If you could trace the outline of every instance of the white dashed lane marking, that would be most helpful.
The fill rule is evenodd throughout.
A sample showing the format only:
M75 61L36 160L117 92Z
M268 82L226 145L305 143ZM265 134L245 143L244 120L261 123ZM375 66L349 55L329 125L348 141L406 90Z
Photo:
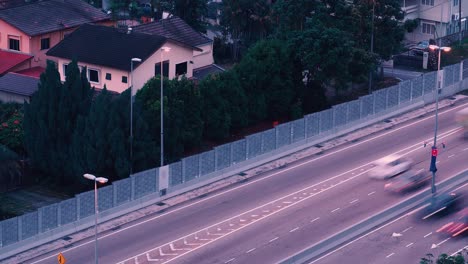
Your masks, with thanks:
M268 242L270 243L278 239L280 237L276 237L272 239Z
M245 253L250 253L254 251L256 248L253 248L249 250Z
M310 221L312 223L320 219L319 217L316 218Z
M431 232L427 234L423 237L425 238L431 235L433 233Z
M372 195L376 193L374 190L373 192L369 193L368 196Z
M352 204L359 201L359 199L356 199L352 201L349 203Z
M333 213L341 209L339 208L337 208L331 211Z

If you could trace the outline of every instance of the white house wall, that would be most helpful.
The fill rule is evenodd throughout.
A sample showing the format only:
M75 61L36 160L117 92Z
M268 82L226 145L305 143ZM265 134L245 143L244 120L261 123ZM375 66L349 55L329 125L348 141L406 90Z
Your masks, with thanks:
M214 63L213 54L213 44L212 42L210 43L206 43L208 44L198 46L198 48L202 49L203 51L199 52L201 51L194 50L193 53L193 59L194 65L193 63L193 68L196 69L201 67L210 65Z

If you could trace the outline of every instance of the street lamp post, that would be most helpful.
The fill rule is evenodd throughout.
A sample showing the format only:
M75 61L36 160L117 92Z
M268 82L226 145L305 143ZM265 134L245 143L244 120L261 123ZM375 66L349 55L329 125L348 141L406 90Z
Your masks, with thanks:
M163 99L164 101L163 92L163 65L164 65L163 60L163 53L165 52L169 52L171 48L169 47L163 46L165 47L162 47L160 52L161 56L161 73L160 80L161 78L160 91L161 97L160 122L161 122L160 127L160 166L162 167L164 164L164 132L163 109Z
M135 62L139 62L143 61L139 58L132 58L131 61L131 74L130 79L131 77L130 83L131 87L130 85L130 174L132 174L133 166L133 63Z
M103 177L97 177L91 174L84 174L83 176L88 179L94 181L95 210L95 263L98 264L98 256L97 233L98 213L98 199L97 186L97 182L102 183L104 183L108 182L108 179Z
M373 54L374 38L374 25L375 7L375 0L373 0L372 15L371 32L371 45L370 50L371 54ZM369 84L368 93L371 94L372 90L372 68L369 73Z
M431 189L432 195L435 195L436 193L435 178L435 174L437 170L436 166L437 148L437 141L438 119L438 112L439 94L441 87L440 65L441 61L441 53L442 51L449 52L451 48L449 47L440 47L435 45L431 45L428 47L432 50L437 50L438 54L438 68L437 72L436 93L436 103L435 116L435 120L434 139L432 149L432 155L430 167L430 170L432 173Z

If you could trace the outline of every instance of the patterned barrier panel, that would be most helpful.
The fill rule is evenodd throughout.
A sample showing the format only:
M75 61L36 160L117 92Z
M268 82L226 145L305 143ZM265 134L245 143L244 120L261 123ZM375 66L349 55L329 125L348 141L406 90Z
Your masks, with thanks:
M292 121L292 142L295 142L306 139L305 138L305 119L303 118L300 119Z
M347 117L348 105L347 103L343 103L338 105L333 106L334 112L333 110L334 116L334 123L333 125L335 128L346 124L347 122Z
M373 114L373 94L369 95L363 96L359 98L361 110L361 118L364 118L369 116Z
M437 73L438 72L428 72L430 73L426 73L423 75L424 83L424 94L430 93L435 90L436 85Z
M442 87L446 87L452 85L453 83L453 65L451 65L449 66L443 67L443 72L444 76L443 79L444 83Z
M135 182L134 191L135 198L139 198L154 192L156 191L156 169L154 168L149 170L144 171L134 174L130 177L132 177L136 180L133 181Z
M411 98L414 99L421 97L423 94L423 76L421 75L411 80L412 82L412 89Z
M358 100L354 100L347 103L348 105L347 122L352 122L360 119L360 101Z
M462 75L463 79L468 79L468 59L467 59L463 61L462 65L463 73Z
M74 222L78 219L77 210L77 200L76 198L67 199L67 200L59 202L60 212L60 225L63 225Z
M320 113L315 113L307 115L306 114L305 120L306 118L306 136L309 137L315 136L319 134L320 132Z
M19 236L18 238L19 233L19 229L18 225L19 217L15 217L13 218L2 221L2 246L6 246L19 241Z
M411 90L411 80L407 80L400 83L399 84L399 90L400 88L399 95L399 104L407 102L410 100Z
M460 69L460 63L453 65L453 77L454 79L453 80L455 84L457 82L460 81L460 74L461 76Z
M246 141L247 140L243 139L231 143L232 157L232 164L236 164L238 163L246 160L246 151L247 153L246 146Z
M334 109L328 109L320 112L319 111L320 117L320 133L323 133L329 131L333 128L333 123Z
M169 185L170 187L183 183L183 179L182 162L180 161L178 162L176 162L169 165Z
M196 178L199 177L200 165L200 155L196 155L185 158L182 159L184 174L183 172L184 177L184 182L186 182Z
M115 185L116 197L116 206L126 202L131 201L132 189L132 182L131 178L128 178L124 179L113 182L114 187Z
M288 145L291 143L291 123L289 122L287 123L281 124L277 126L276 125L277 135L277 141L276 145L278 149L279 148L283 146Z
M88 191L77 195L79 203L80 212L79 213L79 218L81 219L95 214L95 208L94 203L95 205L94 195L94 191Z
M58 227L58 203L40 208L39 211L41 214L41 219L42 221L40 229L42 233L43 232Z
M250 135L246 137L247 143L247 158L250 159L259 155L263 153L262 148L262 134L260 133L255 133L257 134Z
M200 154L201 166L201 174L202 178L203 176L213 172L215 171L215 152L216 151L212 150Z
M98 189L98 208L99 212L101 212L109 209L113 207L114 206L113 201L113 195L114 189L112 185L106 185L108 186L100 187Z
M21 226L22 224L21 234L21 238L24 239L31 237L38 234L39 230L39 217L38 210L34 212L30 213L20 216Z
M276 149L276 130L274 129L270 129L263 132L261 132L262 136L262 139L263 153L267 153L268 152Z
M216 160L216 170L220 170L229 167L231 164L231 144L225 144L218 147L215 147L216 155L215 154Z
M399 103L399 87L400 86L397 85L387 88L387 109L397 106Z
M374 101L375 105L374 108L374 112L375 114L386 110L387 106L386 107L387 99L387 89L382 89L374 92Z

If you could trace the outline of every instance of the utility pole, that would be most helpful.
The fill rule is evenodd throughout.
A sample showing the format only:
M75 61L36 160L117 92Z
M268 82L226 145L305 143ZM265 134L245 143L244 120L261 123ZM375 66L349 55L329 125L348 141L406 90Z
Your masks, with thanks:
M462 0L459 0L459 17L458 21L459 27L459 44L461 47L462 41L462 31L461 16L461 12Z

